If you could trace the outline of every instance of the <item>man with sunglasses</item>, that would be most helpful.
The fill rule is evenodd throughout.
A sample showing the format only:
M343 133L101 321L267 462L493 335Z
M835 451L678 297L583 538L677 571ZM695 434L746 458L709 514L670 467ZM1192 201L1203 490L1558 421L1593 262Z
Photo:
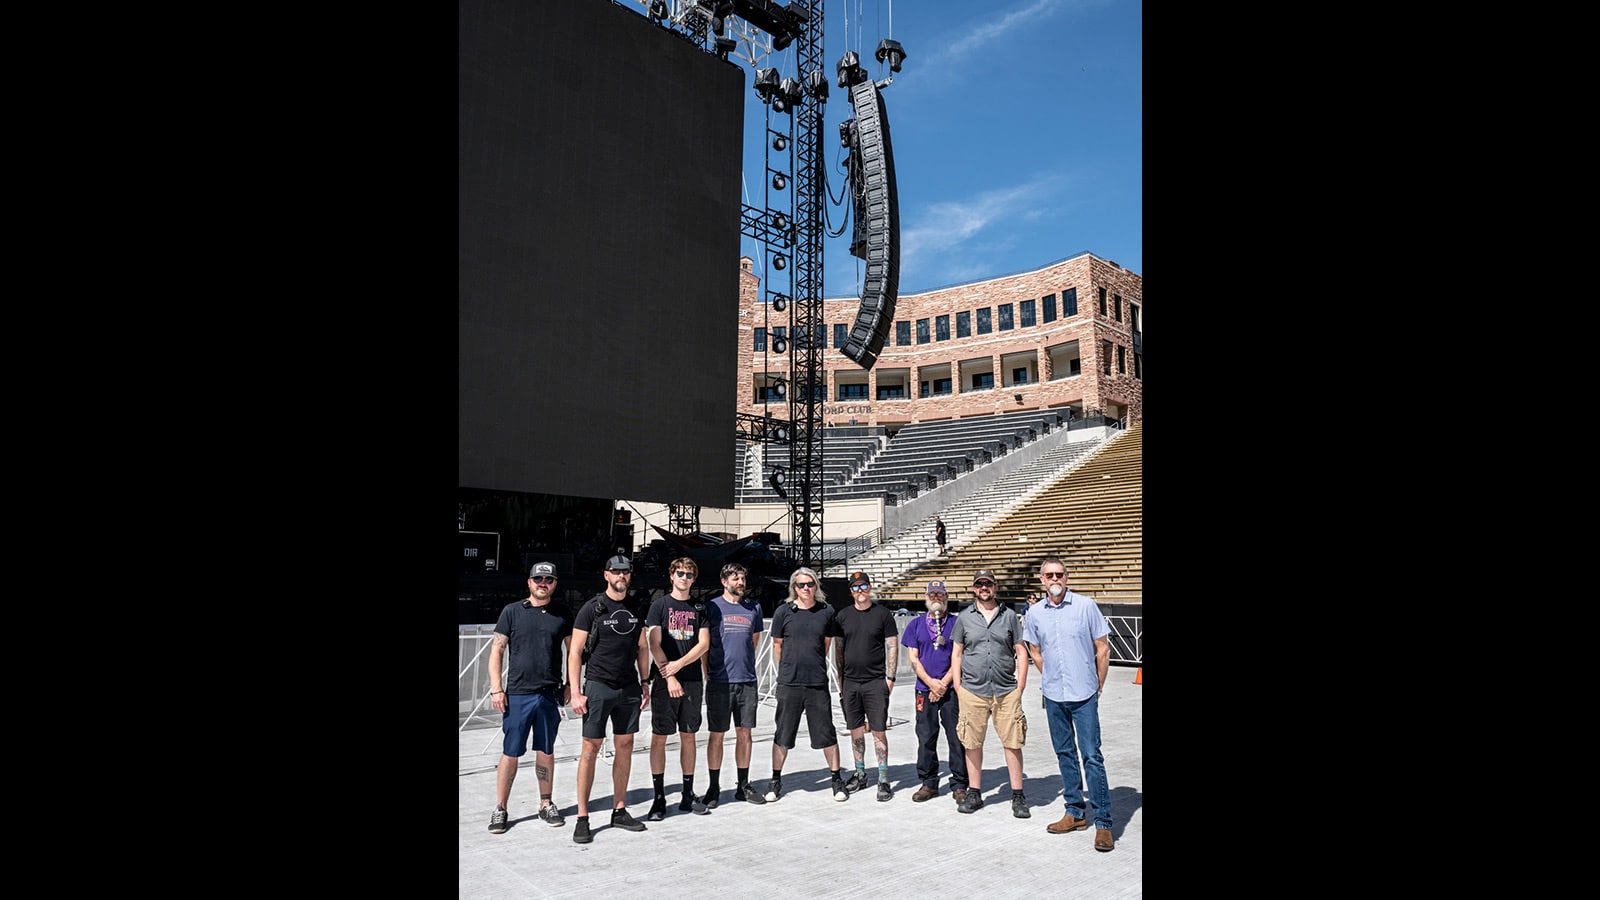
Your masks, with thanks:
M1098 701L1109 669L1109 625L1094 599L1066 590L1064 562L1053 555L1042 560L1039 574L1048 595L1045 601L1034 605L1025 619L1024 638L1033 661L1041 671L1040 690L1063 784L1064 818L1047 826L1048 833L1057 834L1086 830L1089 825L1079 759L1088 784L1088 800L1094 805L1095 849L1106 853L1114 849L1110 790L1101 749Z
M851 736L855 772L845 786L848 794L866 789L865 760L865 732L872 731L877 762L876 800L885 802L893 798L888 776L887 716L890 694L896 680L898 664L899 633L891 611L873 601L870 576L863 570L851 575L849 583L853 604L836 611L841 636L835 643L840 681L840 701Z
M723 758L725 736L731 722L735 730L737 778L734 799L757 805L766 803L761 791L749 785L749 770L753 749L752 729L755 725L759 699L755 662L764 624L762 605L746 595L747 571L740 563L728 562L719 571L724 593L706 602L705 615L710 637L710 648L707 656L705 693L708 730L707 754L709 784L702 802L709 810L717 807L720 795L720 770Z
M965 799L958 804L958 812L969 814L984 806L981 787L983 746L991 716L1002 745L1010 778L1012 815L1018 818L1031 817L1023 792L1023 767L1021 751L1025 743L1026 720L1021 701L1029 668L1023 640L1023 626L1015 612L997 602L995 573L987 569L979 569L972 584L977 601L958 615L952 634L953 651L951 664L959 700L958 736L964 748L970 784Z
M528 580L529 598L504 606L493 631L488 662L492 707L502 715L503 745L497 768L497 803L487 830L498 835L508 830L508 800L521 758L527 752L531 735L541 802L538 818L555 827L565 826L564 818L553 800L553 749L561 718L560 709L570 698L571 687L562 676L563 660L571 626L559 608L550 606L557 579L555 567L551 562L534 563ZM502 669L509 649L509 666L502 681Z
M833 717L827 666L832 643L840 632L832 609L823 596L817 573L804 565L790 574L787 600L777 608L772 621L772 652L777 663L775 727L772 749L772 777L764 800L774 802L782 796L782 770L789 752L795 745L802 713L806 719L812 749L821 749L831 772L831 791L836 802L849 800L838 763L840 757Z
M683 785L678 810L706 815L708 808L695 796L693 786L697 753L696 735L701 724L704 680L702 659L711 646L708 626L689 594L697 574L697 564L690 557L680 557L668 566L672 590L652 603L645 622L653 665L652 688L652 736L649 754L654 792L654 801L645 820L658 821L666 816L664 781L667 739L674 733L678 734Z
M632 574L631 560L619 554L610 558L603 573L608 588L584 604L576 616L568 651L568 674L572 685L571 708L583 717L583 743L577 771L578 816L573 840L583 845L592 842L588 806L598 758L609 722L612 729L614 753L612 768L613 789L611 826L634 833L646 830L646 825L632 817L625 808L634 741L642 711L649 703L650 651L640 616L626 603ZM583 651L592 630L598 637L587 664L583 662Z

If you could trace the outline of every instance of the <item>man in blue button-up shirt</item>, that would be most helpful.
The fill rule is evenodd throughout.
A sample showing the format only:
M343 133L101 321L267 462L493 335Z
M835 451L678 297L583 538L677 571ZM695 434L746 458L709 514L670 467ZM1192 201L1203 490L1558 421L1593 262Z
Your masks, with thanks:
M1094 805L1095 850L1109 851L1114 848L1110 791L1101 750L1098 701L1109 667L1109 625L1092 598L1065 590L1065 564L1057 557L1048 557L1041 562L1040 577L1047 594L1046 599L1031 606L1025 620L1024 637L1031 658L1041 673L1040 688L1063 785L1064 818L1046 827L1052 835L1088 829L1083 783L1079 776L1080 754L1088 785L1088 799Z

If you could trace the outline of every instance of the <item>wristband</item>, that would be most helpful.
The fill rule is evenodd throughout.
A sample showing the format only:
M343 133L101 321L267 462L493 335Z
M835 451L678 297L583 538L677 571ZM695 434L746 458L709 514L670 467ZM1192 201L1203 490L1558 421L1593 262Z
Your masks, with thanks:
M503 694L506 692L502 690L497 691L493 690L492 690L491 695L498 693Z

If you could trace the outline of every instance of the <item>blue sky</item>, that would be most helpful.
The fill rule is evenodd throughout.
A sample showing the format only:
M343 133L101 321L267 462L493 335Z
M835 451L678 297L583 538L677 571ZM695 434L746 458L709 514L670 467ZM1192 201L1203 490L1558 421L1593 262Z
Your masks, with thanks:
M1142 4L1136 0L870 0L826 0L823 59L829 86L822 143L829 198L825 200L824 297L859 296L865 263L848 254L850 231L828 238L845 223L849 203L832 204L846 189L837 124L853 115L847 90L838 87L835 65L846 50L855 50L874 81L893 80L883 91L896 174L901 243L899 292L910 294L1033 269L1086 251L1142 274ZM746 96L745 203L764 209L767 109L751 88ZM744 237L740 252L753 257L762 283L787 284L792 270L772 272L754 240ZM908 54L898 74L873 56L883 38L898 40ZM799 77L792 46L761 61L784 77Z

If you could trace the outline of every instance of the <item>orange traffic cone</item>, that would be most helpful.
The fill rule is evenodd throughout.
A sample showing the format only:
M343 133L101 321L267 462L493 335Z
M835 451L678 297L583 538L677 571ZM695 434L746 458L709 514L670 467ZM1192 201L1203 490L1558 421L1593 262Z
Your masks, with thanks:
M1132 683L1135 685L1142 685L1142 666L1137 670L1135 679Z

